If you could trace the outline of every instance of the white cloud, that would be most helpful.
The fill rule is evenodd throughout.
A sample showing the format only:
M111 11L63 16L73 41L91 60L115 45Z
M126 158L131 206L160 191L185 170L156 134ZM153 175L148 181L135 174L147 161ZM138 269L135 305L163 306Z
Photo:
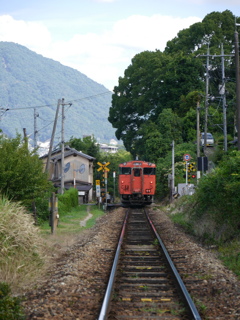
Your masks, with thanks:
M23 45L36 52L53 59L59 61L63 64L74 68L85 74L92 79L102 84L111 89L118 84L118 77L123 75L124 71L130 64L132 59L136 54L146 50L154 51L156 49L164 50L167 41L175 37L180 30L187 28L192 24L202 19L196 17L182 18L176 18L169 16L154 15L150 16L134 15L124 19L120 20L116 22L111 30L105 31L96 31L96 33L76 34L70 39L66 41L55 41L53 37L43 23L37 22L27 22L16 20L9 16L0 16L0 41L12 41Z
M28 47L35 48L39 48L48 46L52 42L50 33L46 27L42 23L38 22L26 22L22 20L14 20L11 16L7 15L2 15L4 16L0 16L0 41L6 41L18 43Z

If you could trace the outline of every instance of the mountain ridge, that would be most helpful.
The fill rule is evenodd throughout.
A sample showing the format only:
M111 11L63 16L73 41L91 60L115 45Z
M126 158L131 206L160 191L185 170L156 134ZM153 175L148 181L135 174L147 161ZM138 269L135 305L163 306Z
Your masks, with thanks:
M64 108L65 117L64 124L64 132L66 141L72 137L81 138L85 135L93 135L100 142L109 142L110 139L115 138L114 130L107 119L111 101L112 92L107 89L102 85L89 78L81 72L38 54L21 45L10 42L2 42L0 44L0 118L0 127L5 134L11 137L18 133L22 134L23 128L26 128L27 133L33 140L34 132L37 136L37 139L43 142L49 139L52 133L53 124L55 117L58 100L64 98L66 104L72 102L71 108L68 104ZM61 124L61 109L56 130L55 143L60 142ZM36 125L34 128L34 120Z

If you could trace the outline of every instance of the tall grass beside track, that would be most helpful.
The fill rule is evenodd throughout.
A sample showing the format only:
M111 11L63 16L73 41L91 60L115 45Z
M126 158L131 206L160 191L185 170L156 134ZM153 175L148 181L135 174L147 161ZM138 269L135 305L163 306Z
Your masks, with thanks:
M58 253L58 250L66 248L74 242L78 234L94 225L98 217L102 216L105 213L95 205L91 206L83 205L75 207L69 212L61 213L59 223L55 233L51 235L51 229L48 221L38 227L34 225L34 218L18 203L12 202L1 196L0 201L0 296L0 320L16 320L25 319L20 304L20 300L11 296L11 294L18 295L22 293L26 287L30 288L34 288L37 279L46 272L48 266L54 253ZM80 222L90 216L91 212L91 218L82 226Z
M45 246L41 236L40 236L38 228L34 225L34 221L31 215L27 214L24 208L19 204L15 202L11 202L2 196L0 199L0 241L1 245L0 256L0 282L5 282L16 288L24 286L25 281L29 282L30 279L36 275L37 270L43 266L44 262L44 256Z

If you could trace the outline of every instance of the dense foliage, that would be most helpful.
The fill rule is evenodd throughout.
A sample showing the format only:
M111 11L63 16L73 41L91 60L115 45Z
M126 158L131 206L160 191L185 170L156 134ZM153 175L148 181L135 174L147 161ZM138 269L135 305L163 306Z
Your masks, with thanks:
M1 127L4 133L11 137L15 136L16 130L21 133L24 126L27 130L27 134L37 131L39 141L46 141L51 137L58 99L65 98L65 102L72 101L72 107L65 106L65 138L68 139L72 136L94 135L102 141L107 142L114 137L114 131L107 120L107 116L111 101L111 92L101 85L90 79L80 72L71 68L64 66L58 62L44 57L18 44L7 42L0 42L0 104L3 109L10 109L0 116L2 116ZM56 139L56 144L60 135L61 127L61 121L58 121ZM36 107L36 119L37 129L34 128L34 111L33 107Z
M60 216L65 215L63 214L69 213L72 209L77 207L78 205L78 190L74 188L70 188L70 189L65 191L64 194L59 194L57 195L58 199L58 212Z
M48 180L47 175L43 171L42 163L37 154L29 151L27 140L22 140L20 135L17 135L16 138L8 139L1 135L0 138L0 191L9 198L16 201L20 201L29 207L36 198L42 198L47 193L52 190L52 185Z
M88 136L81 139L82 138L77 138L71 137L70 139L67 143L70 147L76 149L77 151L81 151L81 152L93 157L96 159L98 159L100 155L100 149L96 139L91 137L92 136Z
M112 98L112 106L109 112L109 120L116 129L116 137L123 140L125 147L134 157L138 154L140 158L156 160L164 155L166 151L170 149L170 141L174 140L178 143L183 142L196 142L196 108L199 101L201 110L200 129L204 132L204 109L205 99L206 57L208 48L211 55L217 55L211 62L208 70L210 79L208 104L209 108L209 117L208 130L218 137L222 135L220 123L223 123L221 98L217 88L222 85L221 62L220 56L222 43L224 50L224 54L233 54L235 19L231 11L227 10L221 13L215 12L209 14L200 22L193 25L189 28L179 32L176 38L168 42L164 53L157 50L153 52L147 51L138 54L133 58L130 66L125 70L124 77L120 77L118 86L115 86ZM229 57L225 62L225 84L227 93L228 109L227 130L232 136L234 132L235 103L234 64L233 58Z
M5 319L12 320L22 320L26 319L23 308L21 305L21 300L17 297L12 297L11 294L11 290L8 284L4 283L0 283L0 320L7 320Z
M199 183L196 194L197 200L196 211L199 217L207 211L214 221L222 227L222 225L227 225L227 228L233 228L240 229L240 217L239 213L240 201L239 195L240 189L240 151L233 151L228 155L223 157L223 158L219 163L216 169L202 178ZM231 235L234 236L234 235L231 229Z

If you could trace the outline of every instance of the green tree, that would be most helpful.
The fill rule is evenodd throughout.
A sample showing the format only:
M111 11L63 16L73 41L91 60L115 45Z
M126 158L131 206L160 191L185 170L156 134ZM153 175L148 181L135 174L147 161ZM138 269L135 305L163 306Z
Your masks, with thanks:
M206 53L206 46L208 43L210 47L215 47L218 53L220 49L219 45L223 43L229 54L232 50L232 46L234 42L235 21L235 17L230 10L226 10L223 12L213 12L205 16L202 22L195 23L188 28L180 31L175 38L167 42L167 45L164 52L168 54L179 53L177 52L182 51L187 55L195 52L196 55L200 53ZM239 18L237 18L237 22L239 22Z
M100 150L98 145L96 139L91 137L92 136L88 136L81 139L82 138L77 138L71 137L69 141L67 143L70 147L82 152L95 158L99 158L99 154Z
M166 108L172 108L177 114L179 111L180 97L187 94L192 90L201 89L203 85L199 74L204 72L200 61L191 56L185 56L180 52L173 55L168 55L164 54L159 51L152 52L146 51L137 55L132 59L132 63L125 71L124 78L119 77L119 86L114 88L114 93L112 99L112 106L110 109L108 119L116 129L116 138L122 139L127 150L134 154L134 149L139 138L139 128L148 121L156 122L160 113Z
M133 143L138 134L138 130L144 122L155 119L160 107L159 85L160 83L159 73L164 62L163 54L159 51L154 52L146 51L135 56L132 60L132 64L125 70L124 77L119 77L119 85L114 87L114 93L112 97L112 106L109 111L109 115L108 119L112 124L113 127L117 129L115 134L118 139L122 139L127 150L128 151L133 152Z
M143 142L142 136L143 132L149 133L145 125L148 122L152 127L152 122L156 122L159 115L164 109L169 108L173 110L179 117L184 118L191 108L195 109L197 105L189 102L196 100L195 93L192 97L187 97L189 93L197 91L204 92L206 71L204 64L205 58L200 55L206 55L208 45L212 53L221 54L221 43L224 43L224 54L231 54L234 37L234 22L235 18L229 10L222 12L213 12L205 17L202 22L194 24L190 28L180 31L176 37L167 43L166 49L161 53L158 49L154 52L146 51L138 54L133 58L130 66L125 70L124 77L119 77L119 85L115 87L108 119L116 130L116 138L122 139L127 150L133 154L142 147L137 144ZM219 97L218 86L222 82L220 70L220 58L211 61L211 67L209 71L211 79L211 92L215 97ZM196 127L196 121L188 123L188 132L184 132L184 140L193 138ZM234 78L233 67L233 59L228 59L225 64L226 70L226 79ZM234 94L230 83L227 88L230 94L228 98L231 103L231 116L234 105L231 101L234 99ZM233 121L228 122L228 130L233 131L232 125ZM216 110L218 106L215 102ZM194 112L190 112L192 117ZM197 54L201 57L196 58ZM153 136L156 137L155 131Z
M17 134L17 138L7 139L0 135L0 189L1 193L6 195L11 199L20 201L24 204L29 205L36 198L40 197L44 194L52 189L52 185L48 180L47 176L43 171L42 163L39 159L37 153L28 151L28 146L26 142L21 140L21 136Z

